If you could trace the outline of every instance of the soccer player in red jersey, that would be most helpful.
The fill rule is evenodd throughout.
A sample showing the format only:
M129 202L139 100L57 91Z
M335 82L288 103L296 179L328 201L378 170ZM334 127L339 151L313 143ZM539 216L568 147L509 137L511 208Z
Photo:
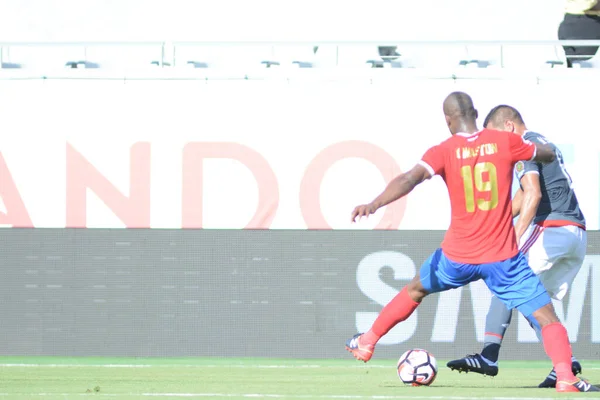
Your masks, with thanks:
M493 294L505 303L509 309L517 308L529 321L540 325L545 350L552 361L557 375L556 391L561 392L583 392L600 390L573 375L571 368L571 349L566 330L557 317L549 296L539 278L535 275L518 249L512 218L511 190L514 164L521 160L533 160L540 162L552 162L556 155L549 145L531 143L514 134L486 129L480 130L476 126L477 112L469 95L461 92L453 92L444 100L443 109L451 137L440 144L429 149L415 167L391 181L383 192L369 204L357 206L352 213L352 220L375 213L380 208L408 194L419 184L435 175L440 175L446 183L451 203L451 224L440 247L424 262L416 276L384 307L368 332L357 334L346 342L346 347L358 360L369 361L380 338L396 325L409 317L428 294L460 287L482 278Z

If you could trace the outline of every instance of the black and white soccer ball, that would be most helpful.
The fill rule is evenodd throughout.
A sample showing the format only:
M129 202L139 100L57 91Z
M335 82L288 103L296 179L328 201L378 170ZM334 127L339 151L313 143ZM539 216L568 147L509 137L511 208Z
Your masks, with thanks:
M397 365L397 371L399 379L404 383L414 386L429 386L434 382L438 371L437 362L434 356L426 350L420 349L412 349L405 352L399 359Z

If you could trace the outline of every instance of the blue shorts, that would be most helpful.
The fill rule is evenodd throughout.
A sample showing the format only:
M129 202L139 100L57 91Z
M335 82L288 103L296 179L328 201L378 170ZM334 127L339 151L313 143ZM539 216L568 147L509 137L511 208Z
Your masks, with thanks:
M465 264L452 261L445 256L441 249L437 249L422 265L420 271L420 281L428 293L435 293L464 286L471 282L483 279L490 290L495 295L510 309L516 308L526 317L530 317L533 312L551 302L549 295L540 280L533 272L521 252L512 258L500 262L480 264Z

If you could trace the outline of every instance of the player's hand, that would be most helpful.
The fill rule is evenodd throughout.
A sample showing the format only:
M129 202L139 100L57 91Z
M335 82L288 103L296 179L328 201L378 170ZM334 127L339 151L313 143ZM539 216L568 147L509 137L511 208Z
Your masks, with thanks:
M357 217L359 221L361 217L367 217L372 214L376 212L378 208L374 205L374 204L370 203L369 204L361 205L357 206L352 213L351 220L351 222L357 222L356 219Z

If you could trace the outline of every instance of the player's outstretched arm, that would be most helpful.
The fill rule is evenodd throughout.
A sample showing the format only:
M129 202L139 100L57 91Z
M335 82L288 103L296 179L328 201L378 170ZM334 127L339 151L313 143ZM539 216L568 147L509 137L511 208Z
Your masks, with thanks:
M356 218L359 218L373 214L380 208L409 194L416 186L425 180L431 178L431 175L426 168L419 164L418 164L407 172L399 175L390 182L382 193L374 199L371 203L357 206L352 213L351 220L352 222L356 222Z
M554 161L556 157L555 151L550 145L546 144L535 143L536 148L536 152L534 157L532 161L544 163L549 163Z
M521 184L523 188L522 204L521 204L519 217L515 225L515 232L518 242L532 222L535 216L542 197L539 174L535 173L526 173L521 179Z

